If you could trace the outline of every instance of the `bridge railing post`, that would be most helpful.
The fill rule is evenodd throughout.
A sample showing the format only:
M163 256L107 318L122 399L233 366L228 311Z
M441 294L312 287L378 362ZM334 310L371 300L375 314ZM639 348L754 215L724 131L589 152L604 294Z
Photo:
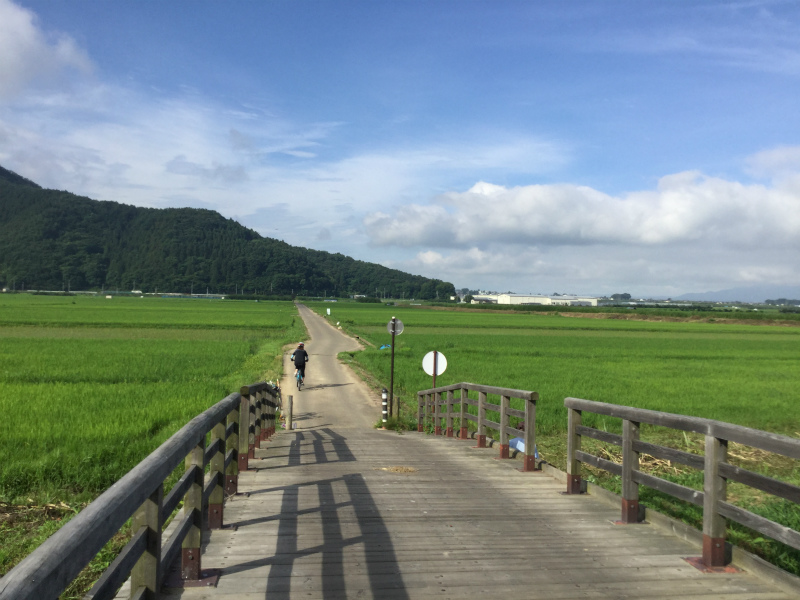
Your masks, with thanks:
M208 510L208 529L221 529L223 524L224 496L225 492L223 484L224 479L223 475L225 470L225 440L226 430L225 421L223 420L213 427L211 434L211 445L218 448L211 458L209 476L211 481L216 481L216 485L211 492L209 499Z
M271 423L272 405L271 396L268 391L265 389L259 392L261 397L261 429L259 438L259 442L264 442L271 436Z
M276 433L279 426L278 414L279 410L282 415L283 413L283 406L282 395L280 389L276 388L274 397L275 407L275 412L273 416L273 422L272 427L273 435Z
M276 432L279 425L278 421L277 412L279 409L282 416L284 413L284 406L283 401L282 392L280 388L276 388L276 394L275 398L276 406L276 411L275 420L273 424L273 432Z
M250 458L254 458L254 452L255 448L260 448L263 434L264 424L264 413L263 392L257 389L253 395L254 418L253 439L253 454L251 454Z
M459 439L464 440L468 440L467 410L468 389L462 387L460 390L460 422Z
M238 492L239 454L240 418L241 402L228 414L228 426L232 425L232 431L226 440L226 459L227 465L225 475L225 493L232 496ZM232 460L228 461L227 455L232 452Z
M143 600L156 600L159 591L161 578L160 568L161 556L163 489L163 483L156 490L141 506L134 515L132 523L132 531L137 532L143 527L147 528L146 550L136 563L131 572L131 597L139 593L140 588L144 588Z
M728 441L706 433L705 442L704 482L703 527L703 562L708 567L723 567L727 562L725 538L726 538L726 519L719 512L719 502L725 502L727 495L727 480L720 475L720 464L727 462Z
M453 417L454 413L453 409L454 405L454 394L452 390L448 390L446 397L446 437L453 437L454 431L454 419Z
M478 397L478 424L476 437L477 441L477 448L486 448L486 427L485 423L486 419L486 408L485 408L487 396L486 392L480 391Z
M249 441L250 419L250 407L249 388L242 388L241 400L239 410L238 447L238 473L240 474L249 469Z
M256 428L260 427L259 420L259 416L257 412L257 394L251 394L248 387L248 397L249 405L248 409L249 413L248 428L248 460L255 458L256 436Z
M639 485L633 479L635 472L639 470L640 462L639 452L635 451L633 447L635 441L639 440L640 423L623 418L622 453L622 494L621 523L639 523Z
M264 389L267 417L265 425L265 429L263 436L264 441L268 440L275 433L274 428L276 409L277 406L273 392L269 389Z
M417 431L421 433L424 429L424 402L425 394L418 393L417 400L418 405L417 408Z
M267 392L267 411L268 415L267 426L267 432L263 439L267 440L275 434L275 422L278 412L278 406L277 397L271 392Z
M264 388L264 402L266 417L262 426L261 435L261 440L266 441L276 432L272 425L275 423L275 397L269 388Z
M434 392L434 435L442 435L441 419L442 392Z
M271 436L275 435L277 431L278 419L278 412L281 405L280 394L279 390L276 389L272 395L272 408L271 417L270 434Z
M425 396L425 415L426 423L429 423L431 428L433 428L435 424L434 415L434 397L435 397L433 393L430 393Z
M535 436L536 412L536 404L538 400L538 393L534 392L529 400L526 401L525 412L525 424L524 441L525 445L524 460L522 471L527 472L541 470L536 461L536 440Z
M582 484L580 470L580 463L577 459L576 454L581 448L581 436L577 433L577 429L581 424L581 410L568 409L567 465L567 494L581 494Z
M204 460L205 450L205 437L199 444L188 454L185 460L186 470L192 469L194 473L193 482L185 496L183 509L186 516L191 515L192 523L182 543L181 570L182 580L199 580L201 575L201 546L203 523Z
M510 396L501 396L500 409L500 435L499 458L504 459L509 459L509 437L506 429L509 423L508 414L507 410L508 410L510 403Z
M293 427L293 395L288 395L287 400L286 426L286 428L289 432Z

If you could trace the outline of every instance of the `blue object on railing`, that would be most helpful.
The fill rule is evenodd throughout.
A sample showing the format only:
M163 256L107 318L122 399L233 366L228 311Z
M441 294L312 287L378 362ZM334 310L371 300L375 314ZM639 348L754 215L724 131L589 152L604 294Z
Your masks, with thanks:
M514 449L520 452L525 452L525 443L523 437L516 437L509 440L509 448ZM535 443L534 448L534 456L537 460L539 457L537 445Z

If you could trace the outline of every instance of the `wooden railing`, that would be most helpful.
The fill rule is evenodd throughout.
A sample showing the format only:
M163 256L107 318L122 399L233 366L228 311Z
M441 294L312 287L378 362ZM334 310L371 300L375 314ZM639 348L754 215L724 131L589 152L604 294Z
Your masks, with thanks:
M276 409L280 406L280 391L271 385L264 382L244 387L193 419L47 540L0 580L0 600L47 600L57 598L127 521L132 518L133 537L85 598L100 600L113 598L123 583L131 577L131 599L154 599L170 566L181 554L181 574L183 579L199 579L201 574L201 531L223 527L224 495L236 493L239 473L248 469L248 459L254 456L255 447L275 432ZM175 518L180 520L170 538L162 543L162 526L182 501L184 506ZM165 495L164 482L183 461L186 472ZM210 432L210 444L205 444Z
M622 477L622 523L639 522L639 485L643 485L703 508L703 561L707 567L720 567L728 563L725 548L727 518L796 549L800 549L800 532L796 531L727 502L726 489L729 480L796 503L800 503L800 487L732 465L727 462L727 443L733 442L800 460L800 439L793 438L718 421L572 398L566 398L565 405L568 409L567 493L574 494L581 492L581 462ZM642 423L705 435L705 456L640 441L639 432ZM704 483L702 492L640 471L640 457L642 453L703 471ZM621 464L581 451L581 440L583 436L621 447ZM584 426L581 421L583 412L620 418L622 422L622 435L615 434Z
M499 458L509 459L509 435L523 437L525 445L523 471L538 470L535 457L535 414L538 392L518 390L467 383L458 383L453 385L418 391L418 431L423 431L426 421L432 422L436 436L443 433L442 423L443 419L445 423L444 431L446 436L453 437L454 421L458 417L460 428L458 438L464 440L469 439L468 426L469 421L476 423L477 429L476 433L477 447L486 448L486 430L490 429L500 432ZM525 411L511 408L510 403L511 398L525 400ZM524 430L510 426L511 417L524 420ZM498 421L491 421L486 418L487 410L498 414ZM494 404L487 401L489 395L499 396L499 404ZM468 406L477 407L477 415L471 414L468 410ZM468 397L470 391L479 393L477 399ZM458 405L458 411L454 410L454 405ZM454 392L459 392L457 399Z

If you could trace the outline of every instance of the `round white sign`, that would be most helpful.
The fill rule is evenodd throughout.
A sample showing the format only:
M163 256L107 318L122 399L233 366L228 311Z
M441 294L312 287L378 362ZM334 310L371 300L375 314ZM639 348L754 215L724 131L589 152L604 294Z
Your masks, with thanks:
M394 322L395 328L395 332L394 330L395 335L399 335L403 332L404 326L402 322L397 318ZM392 333L392 320L387 325L387 329L390 334Z
M430 351L432 352L427 353L423 359L422 364L423 369L427 375L432 376L434 373L434 353L436 353L436 376L440 375L445 372L447 365L447 361L444 355L440 352Z

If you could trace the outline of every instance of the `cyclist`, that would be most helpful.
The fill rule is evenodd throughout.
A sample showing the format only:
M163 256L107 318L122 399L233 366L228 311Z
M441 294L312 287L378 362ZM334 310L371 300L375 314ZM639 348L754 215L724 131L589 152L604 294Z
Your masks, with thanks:
M309 356L304 347L304 342L299 342L297 349L292 353L291 359L294 363L296 368L295 377L296 377L299 371L301 380L303 380L305 376L305 365L309 360Z

